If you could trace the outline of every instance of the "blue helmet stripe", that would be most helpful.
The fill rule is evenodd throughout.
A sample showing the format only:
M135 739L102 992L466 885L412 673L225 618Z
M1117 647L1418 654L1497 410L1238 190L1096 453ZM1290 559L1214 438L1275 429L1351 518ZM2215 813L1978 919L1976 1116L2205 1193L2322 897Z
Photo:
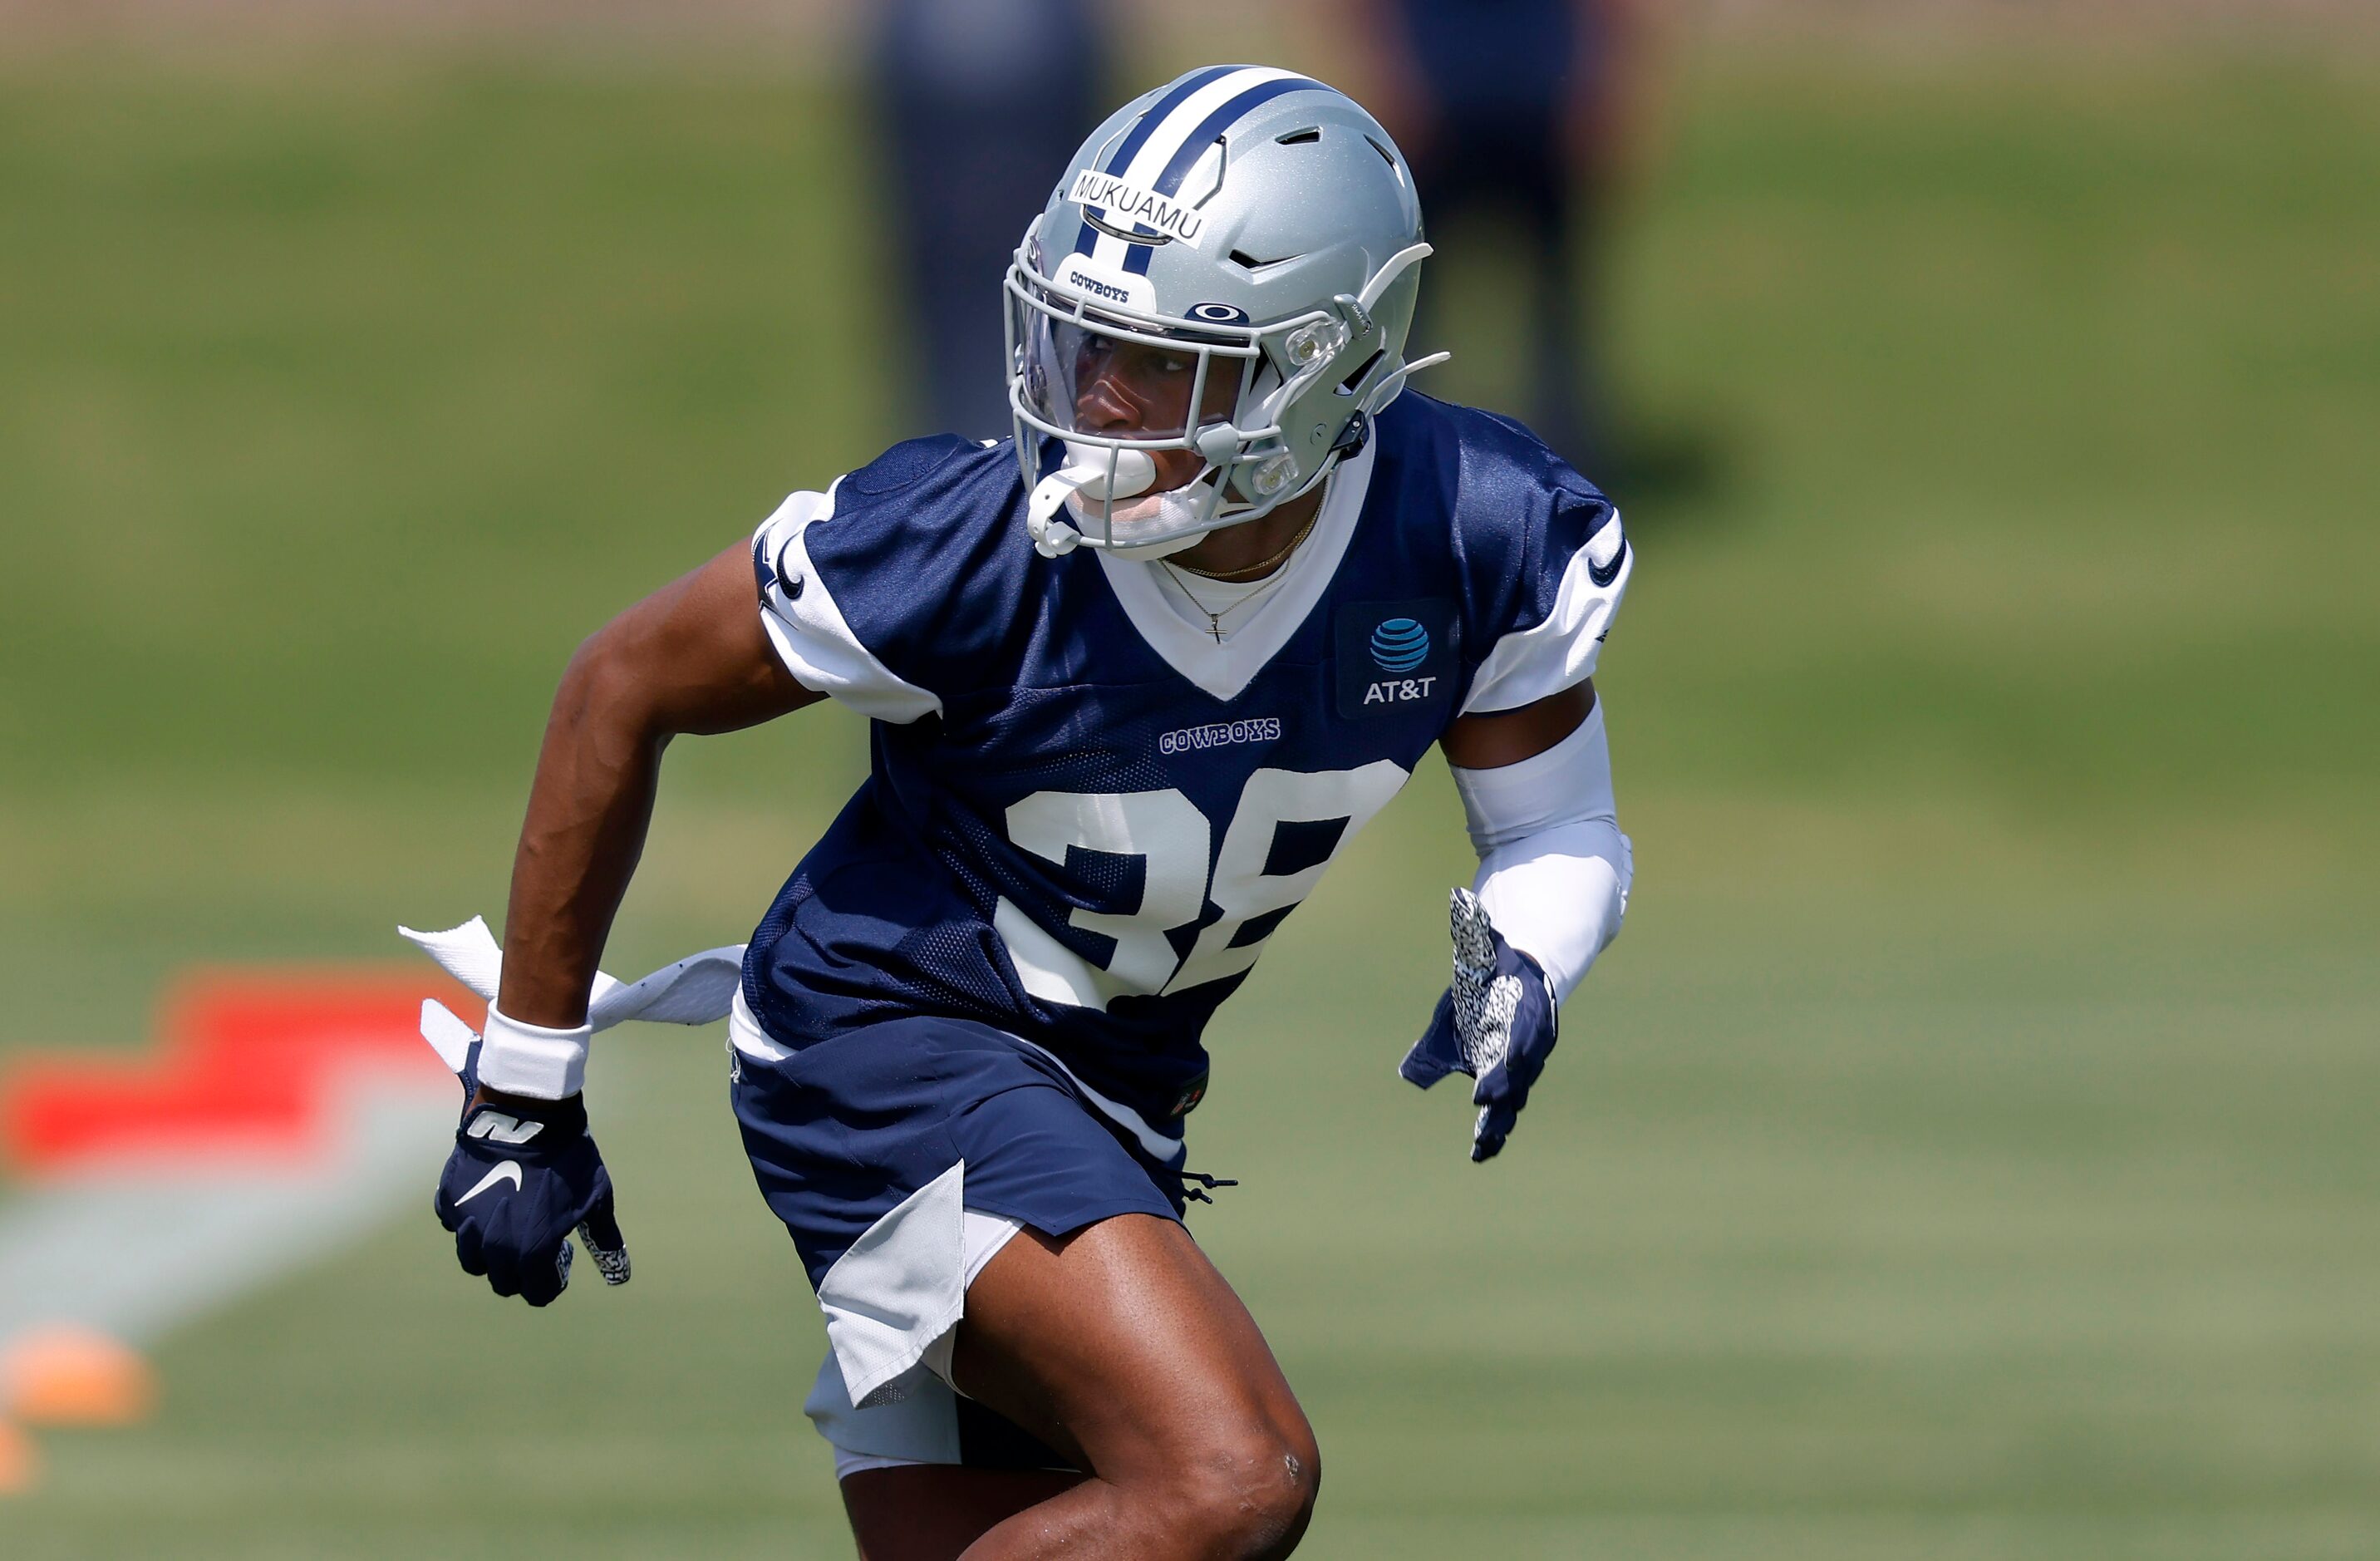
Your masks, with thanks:
M1112 176L1122 177L1147 140L1168 116L1193 94L1220 79L1247 67L1228 65L1208 67L1184 77L1136 123L1119 144L1104 171Z
M1314 89L1328 91L1321 83L1304 77L1288 77L1267 81L1240 93L1221 104L1184 140L1152 188L1168 196L1178 195L1182 184L1210 143L1221 136L1240 117L1261 104L1291 91Z
M1170 196L1178 194L1184 181L1211 143L1226 132L1241 116L1268 101L1291 91L1312 89L1330 90L1319 82L1304 77L1286 77L1264 82L1238 94L1218 107L1184 139L1152 186L1157 191ZM1153 257L1154 246L1134 245L1129 247L1123 267L1129 272L1145 275Z
M1118 145L1103 171L1121 177L1135 155L1166 117L1198 91L1245 66L1210 67L1186 76L1139 118ZM1087 256L1093 253L1099 234L1086 221L1081 226L1075 252ZM1137 269L1146 272L1146 259Z
M1263 67L1221 65L1196 71L1176 82L1141 116L1109 157L1105 171L1113 177L1125 177L1136 164L1153 156L1165 159L1163 167L1147 186L1167 196L1176 195L1210 144L1221 138L1232 124L1261 104L1288 92L1305 90L1330 91L1321 83L1303 76L1279 75L1236 92L1211 110L1185 134L1170 134L1170 128L1198 94L1220 82L1228 91L1231 77L1242 73L1263 74ZM1120 262L1126 272L1146 275L1152 261L1154 245L1123 242ZM1075 253L1096 256L1103 233L1089 222L1087 213L1078 232Z

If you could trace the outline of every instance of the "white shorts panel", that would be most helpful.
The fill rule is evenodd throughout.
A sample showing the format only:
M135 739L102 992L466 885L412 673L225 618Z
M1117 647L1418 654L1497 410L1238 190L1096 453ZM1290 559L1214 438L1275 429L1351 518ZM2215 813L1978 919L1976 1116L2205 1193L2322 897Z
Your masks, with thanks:
M862 1469L920 1463L958 1463L960 1457L955 1393L948 1382L953 1329L945 1329L929 1345L917 1363L876 1389L868 1408L855 1407L835 1348L828 1350L803 1410L836 1451L838 1479ZM1018 1221L968 1208L962 1216L961 1285L971 1285L985 1265L1022 1227Z

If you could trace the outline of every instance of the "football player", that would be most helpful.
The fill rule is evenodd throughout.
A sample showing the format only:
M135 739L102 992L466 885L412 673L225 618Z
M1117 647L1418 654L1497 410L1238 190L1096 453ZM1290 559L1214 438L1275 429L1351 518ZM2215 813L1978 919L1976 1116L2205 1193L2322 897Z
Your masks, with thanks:
M1481 867L1452 897L1453 980L1402 1070L1425 1088L1451 1071L1474 1080L1473 1160L1502 1149L1554 1043L1557 1009L1621 925L1632 872L1591 674L1633 562L1605 496L1512 421L1407 394L1406 337L1427 246L1409 165L1378 122L1336 90L1281 68L1214 66L1130 102L1087 140L1025 234L1005 280L1013 439L917 439L780 506L751 537L623 614L579 648L553 703L515 865L501 965L482 1036L450 1037L469 1100L437 1199L465 1268L540 1305L565 1284L574 1228L615 1283L627 1263L580 1093L599 955L644 839L664 748L674 736L745 728L832 697L872 718L871 774L759 920L728 1003L733 1106L764 1200L790 1232L825 1315L830 1348L805 1408L830 1442L860 1549L868 1559L1277 1556L1295 1547L1321 1474L1312 1431L1253 1321L1181 1223L1209 1180L1185 1167L1184 1122L1208 1086L1203 1028L1349 838L1389 802L1434 743L1451 762Z

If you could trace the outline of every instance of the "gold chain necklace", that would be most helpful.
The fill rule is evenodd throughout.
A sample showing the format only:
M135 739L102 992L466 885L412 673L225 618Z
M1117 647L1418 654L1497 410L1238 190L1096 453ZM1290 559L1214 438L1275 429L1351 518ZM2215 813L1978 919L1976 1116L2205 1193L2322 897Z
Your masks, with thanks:
M1220 622L1222 617L1260 599L1280 583L1285 572L1262 580L1248 594L1219 610L1208 608L1189 588L1178 570L1168 561L1160 558L1158 562L1164 567L1176 588L1197 611L1208 617L1212 635L1217 643L1222 643Z
M1211 570L1186 564L1172 567L1220 583L1247 583L1236 577L1262 578L1266 572L1282 562L1310 535L1319 518L1320 508L1319 505L1296 533L1275 554L1257 563L1224 570Z

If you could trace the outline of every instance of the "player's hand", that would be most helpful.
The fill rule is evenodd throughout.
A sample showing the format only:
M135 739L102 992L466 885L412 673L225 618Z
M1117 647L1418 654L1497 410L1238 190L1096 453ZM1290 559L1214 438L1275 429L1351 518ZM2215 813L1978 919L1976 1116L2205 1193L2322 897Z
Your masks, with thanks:
M1485 1162L1500 1152L1557 1040L1557 1007L1544 972L1530 956L1512 946L1496 930L1485 908L1470 889L1453 889L1449 916L1453 945L1452 979L1428 1026L1400 1066L1400 1075L1426 1090L1451 1071L1475 1078L1474 1102L1482 1108L1475 1125L1471 1159Z
M477 1084L479 1037L472 1033L458 1075L467 1101L432 1204L442 1226L455 1235L458 1262L467 1274L485 1276L497 1296L519 1295L532 1306L546 1306L567 1287L575 1254L570 1236L575 1228L608 1286L625 1284L630 1276L629 1259L617 1224L611 1179L589 1133L583 1095L551 1102L509 1095L489 1098ZM445 1055L458 1036L429 1036ZM441 1008L446 1024L464 1028Z

